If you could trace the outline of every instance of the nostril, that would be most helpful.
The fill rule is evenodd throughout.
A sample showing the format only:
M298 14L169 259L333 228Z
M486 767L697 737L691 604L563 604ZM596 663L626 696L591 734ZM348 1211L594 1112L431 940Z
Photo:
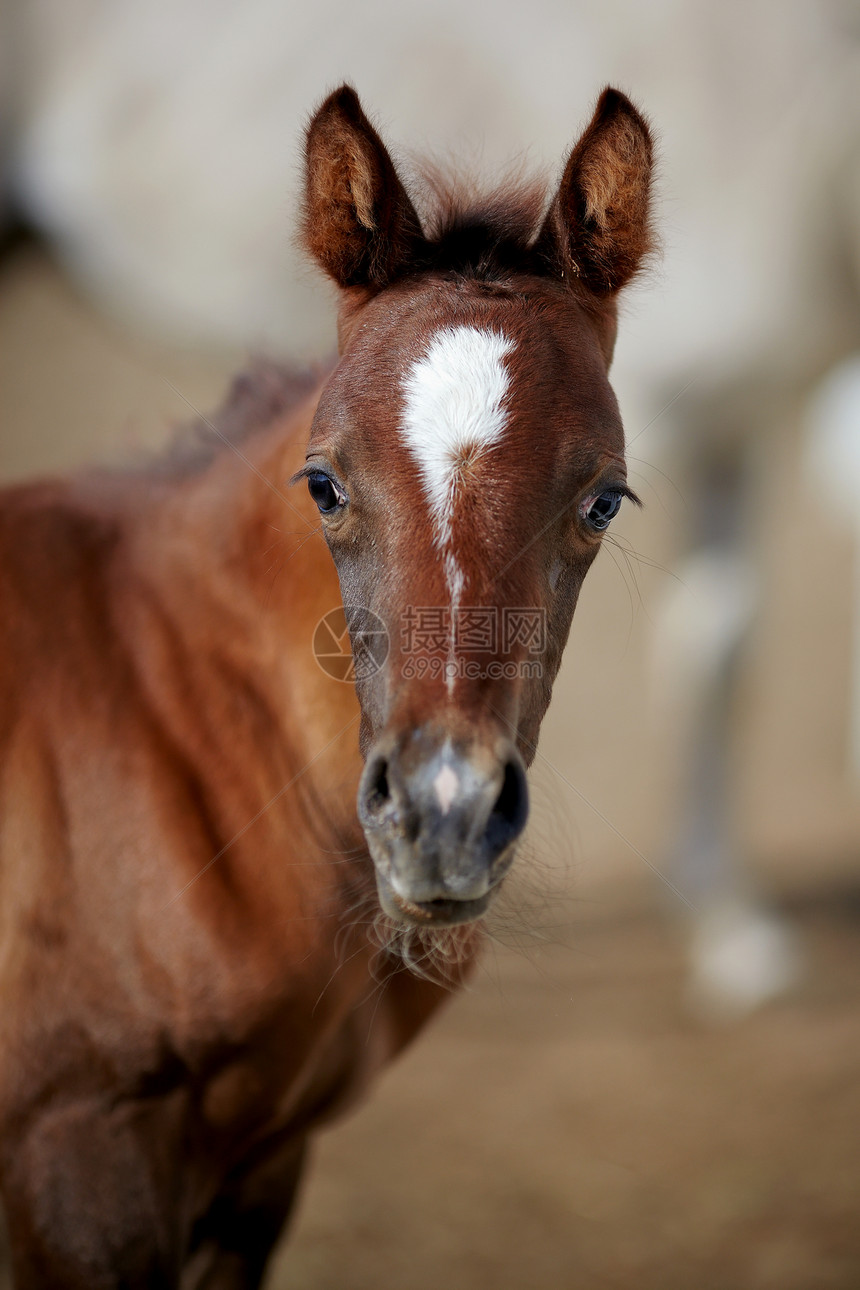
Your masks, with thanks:
M485 839L495 855L499 853L523 831L528 813L528 793L525 775L521 764L517 761L511 760L506 765L501 789L491 812L485 834Z
M388 775L388 761L384 758L380 758L375 764L370 767L366 783L365 800L365 809L372 814L376 814L382 811L388 804L391 796Z
M370 805L383 806L390 798L390 791L388 779L388 762L381 758L375 767L370 781L368 798Z
M525 826L528 808L528 795L525 775L519 762L509 761L505 768L503 783L492 813L497 815L518 832Z

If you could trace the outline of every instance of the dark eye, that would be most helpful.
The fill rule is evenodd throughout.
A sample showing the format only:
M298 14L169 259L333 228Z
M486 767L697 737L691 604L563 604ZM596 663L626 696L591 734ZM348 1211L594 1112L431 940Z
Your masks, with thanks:
M623 496L620 492L609 490L600 495L587 499L582 508L582 516L592 528L598 531L604 531L619 511Z
M326 514L332 513L345 503L346 499L343 494L339 491L329 476L322 472L314 472L307 476L310 495L318 507L321 513Z

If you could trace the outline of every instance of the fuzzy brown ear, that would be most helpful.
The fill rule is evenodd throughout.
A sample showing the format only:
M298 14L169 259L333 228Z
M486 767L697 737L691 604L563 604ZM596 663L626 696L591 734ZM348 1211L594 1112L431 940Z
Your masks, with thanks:
M404 270L421 239L420 222L385 147L365 116L356 93L346 84L327 98L311 120L306 139L306 175L302 229L305 246L318 263L342 287L368 287L379 290Z
M622 288L637 271L652 246L649 217L653 148L648 124L625 95L609 87L600 96L591 121L569 157L558 192L552 202L535 247L564 278L574 277L597 296L610 296Z

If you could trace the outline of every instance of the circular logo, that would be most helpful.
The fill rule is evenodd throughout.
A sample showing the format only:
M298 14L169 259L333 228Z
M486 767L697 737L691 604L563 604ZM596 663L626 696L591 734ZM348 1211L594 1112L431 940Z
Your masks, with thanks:
M367 680L380 670L387 658L390 646L388 631L382 619L365 606L342 606L328 612L316 625L312 645L314 656L322 671L335 680L350 683Z

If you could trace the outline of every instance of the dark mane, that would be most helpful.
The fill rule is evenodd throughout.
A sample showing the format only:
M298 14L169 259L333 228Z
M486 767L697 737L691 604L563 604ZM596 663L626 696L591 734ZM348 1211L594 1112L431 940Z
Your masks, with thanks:
M431 271L455 273L489 283L508 278L511 274L542 271L534 244L547 203L547 184L545 180L513 172L494 188L483 192L475 190L475 184L456 172L447 172L433 162L421 164L419 202L425 241L421 266Z
M327 369L324 365L302 368L266 359L256 359L232 381L226 396L219 408L210 415L202 415L180 425L166 450L162 450L146 465L147 474L180 478L203 471L225 448L240 446L253 435L289 413L316 389Z

